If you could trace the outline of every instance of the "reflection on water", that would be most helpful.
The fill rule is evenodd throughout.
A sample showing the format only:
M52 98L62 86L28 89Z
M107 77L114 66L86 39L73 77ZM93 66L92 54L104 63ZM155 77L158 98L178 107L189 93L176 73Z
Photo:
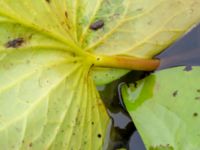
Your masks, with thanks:
M130 150L145 150L143 143L139 135L126 110L123 105L123 101L121 99L120 90L118 89L121 83L127 83L134 82L143 78L150 73L132 71L132 72L128 74L120 79L104 87L99 87L99 90L102 97L108 110L109 115L112 119L112 123L110 131L106 140L108 141L107 146L107 150L115 150L118 148L124 147ZM200 65L200 25L199 25L183 38L176 43L170 47L164 52L156 57L161 59L161 64L158 70L159 70L176 66L187 66Z
M177 66L189 66L187 65L196 66L196 65L199 66L200 64L200 25L194 29L181 39L180 40L165 51L156 57L161 58L161 66L158 68L161 69Z

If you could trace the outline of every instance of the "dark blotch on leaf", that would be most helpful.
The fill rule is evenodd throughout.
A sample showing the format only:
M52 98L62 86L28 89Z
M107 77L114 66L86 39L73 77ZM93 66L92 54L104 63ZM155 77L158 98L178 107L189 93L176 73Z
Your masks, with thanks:
M100 61L100 58L98 57L95 59L98 61Z
M50 3L50 0L44 0L48 3Z
M99 20L90 25L90 29L92 30L96 30L95 31L102 28L104 25L104 21L103 20Z
M135 10L139 12L143 11L143 8L139 8L137 9Z
M66 10L65 12L65 16L68 20L68 14Z
M17 48L21 46L22 46L22 44L26 41L22 38L17 38L12 40L11 40L6 43L5 46L7 48Z
M200 89L197 89L197 92L200 93Z
M200 100L200 97L195 97L195 100Z
M100 137L103 135L99 134L97 136L98 138L102 138Z
M31 143L30 142L29 147L32 147L34 145Z
M193 116L196 117L198 116L198 113L194 112L196 113L193 113Z
M192 70L192 66L189 65L185 67L184 70L185 71L191 71Z
M178 91L176 91L178 90L174 91L172 95L174 96L172 97L176 97L178 95Z

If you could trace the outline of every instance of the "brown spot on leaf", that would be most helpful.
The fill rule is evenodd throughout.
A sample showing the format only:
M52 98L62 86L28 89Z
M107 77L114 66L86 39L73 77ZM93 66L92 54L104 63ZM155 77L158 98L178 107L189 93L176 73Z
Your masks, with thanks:
M48 3L50 3L50 0L44 0Z
M139 12L143 11L143 8L139 8L137 9L135 10Z
M68 20L68 14L66 10L65 12L65 16Z
M92 30L96 30L94 31L101 29L104 25L104 21L103 20L99 20L95 22L90 25L90 29Z
M29 147L32 147L34 145L31 143L30 142Z
M25 42L24 38L20 38L22 37L18 38L8 41L5 45L6 48L19 48L21 46L23 46L21 45Z

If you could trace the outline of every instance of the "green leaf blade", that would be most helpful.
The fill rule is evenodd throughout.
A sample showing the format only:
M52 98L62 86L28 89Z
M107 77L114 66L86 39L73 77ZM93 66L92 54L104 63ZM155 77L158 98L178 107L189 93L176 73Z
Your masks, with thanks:
M137 56L143 58L150 58L162 50L155 48L153 39L148 39L146 44L143 40L151 34L158 26L162 26L156 19L158 11L163 13L169 7L166 0L162 0L163 5L159 10L155 9L155 14L142 14L131 12L143 6L147 11L162 1L149 2L144 1L118 0L112 1L97 0L93 1L89 0L78 1L62 0L54 1L26 0L1 0L0 5L0 101L0 149L10 150L11 149L34 149L38 150L49 149L77 149L81 148L86 149L102 149L105 138L105 134L109 120L106 110L100 98L92 79L92 67L94 63L93 59L101 55L109 55L108 60L114 55L122 55ZM199 22L198 0L183 1L177 11L193 8L191 12L192 16L188 16L189 20L180 17L179 24L175 23L171 24L182 30L182 23L185 31L193 24ZM119 71L110 71L110 73L115 72L110 77L106 77L108 81L98 77L96 81L104 84L125 74L129 70L121 70ZM161 45L167 45L172 42L173 36L168 32L162 36L158 35L152 38L162 39ZM90 27L94 22L100 19L104 20L105 26L96 32L92 31ZM147 19L151 17L155 19L155 24L143 31ZM133 45L135 43L141 43L142 47ZM112 65L117 67L116 62ZM106 71L102 69L105 76ZM182 7L184 2L185 8ZM166 14L166 18L170 16ZM125 44L122 40L126 40Z
M108 118L104 106L101 101L93 83L88 75L89 66L82 64L82 60L65 51L59 51L51 50L49 51L37 49L30 51L20 50L13 50L12 53L8 53L1 61L0 70L2 73L0 91L1 107L0 113L2 117L1 124L2 122L1 131L2 138L1 140L3 144L1 148L10 149L10 145L15 147L17 149L47 149L45 148L54 149L59 147L59 149L76 148L87 146L100 149L104 142L106 129L108 124ZM98 138L98 134L101 134L101 138ZM9 137L4 139L5 134ZM92 124L93 121L95 125Z
M199 130L198 124L200 123L199 114L199 109L200 104L197 98L199 94L198 90L199 88L198 84L199 67L193 67L192 71L185 71L183 67L176 68L170 69L158 72L150 76L143 80L139 81L137 89L133 86L129 87L124 86L122 90L124 101L127 108L138 130L142 137L147 149L151 147L156 147L160 145L165 146L169 145L175 149L180 149L184 150L188 149L195 150L200 147L199 142Z
M141 58L150 58L157 54L169 45L186 32L190 28L195 24L199 23L200 17L199 15L200 13L198 8L200 4L197 0L187 1L173 0L169 1L163 0L162 1L158 0L149 2L137 0L138 1L122 0L117 1L105 1L99 6L99 10L93 20L94 23L96 19L97 20L104 20L105 27L95 32L90 30L85 40L88 45L85 50L93 51L98 54L111 55L128 55L135 56Z

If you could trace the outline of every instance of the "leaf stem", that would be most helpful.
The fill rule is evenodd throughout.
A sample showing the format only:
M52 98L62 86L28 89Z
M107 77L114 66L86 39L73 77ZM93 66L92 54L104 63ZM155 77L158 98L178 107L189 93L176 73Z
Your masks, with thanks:
M102 67L117 68L121 68L125 69L136 70L151 71L156 69L160 64L160 60L158 59L147 59L134 57L126 56L107 56L93 55L93 65L96 66Z

